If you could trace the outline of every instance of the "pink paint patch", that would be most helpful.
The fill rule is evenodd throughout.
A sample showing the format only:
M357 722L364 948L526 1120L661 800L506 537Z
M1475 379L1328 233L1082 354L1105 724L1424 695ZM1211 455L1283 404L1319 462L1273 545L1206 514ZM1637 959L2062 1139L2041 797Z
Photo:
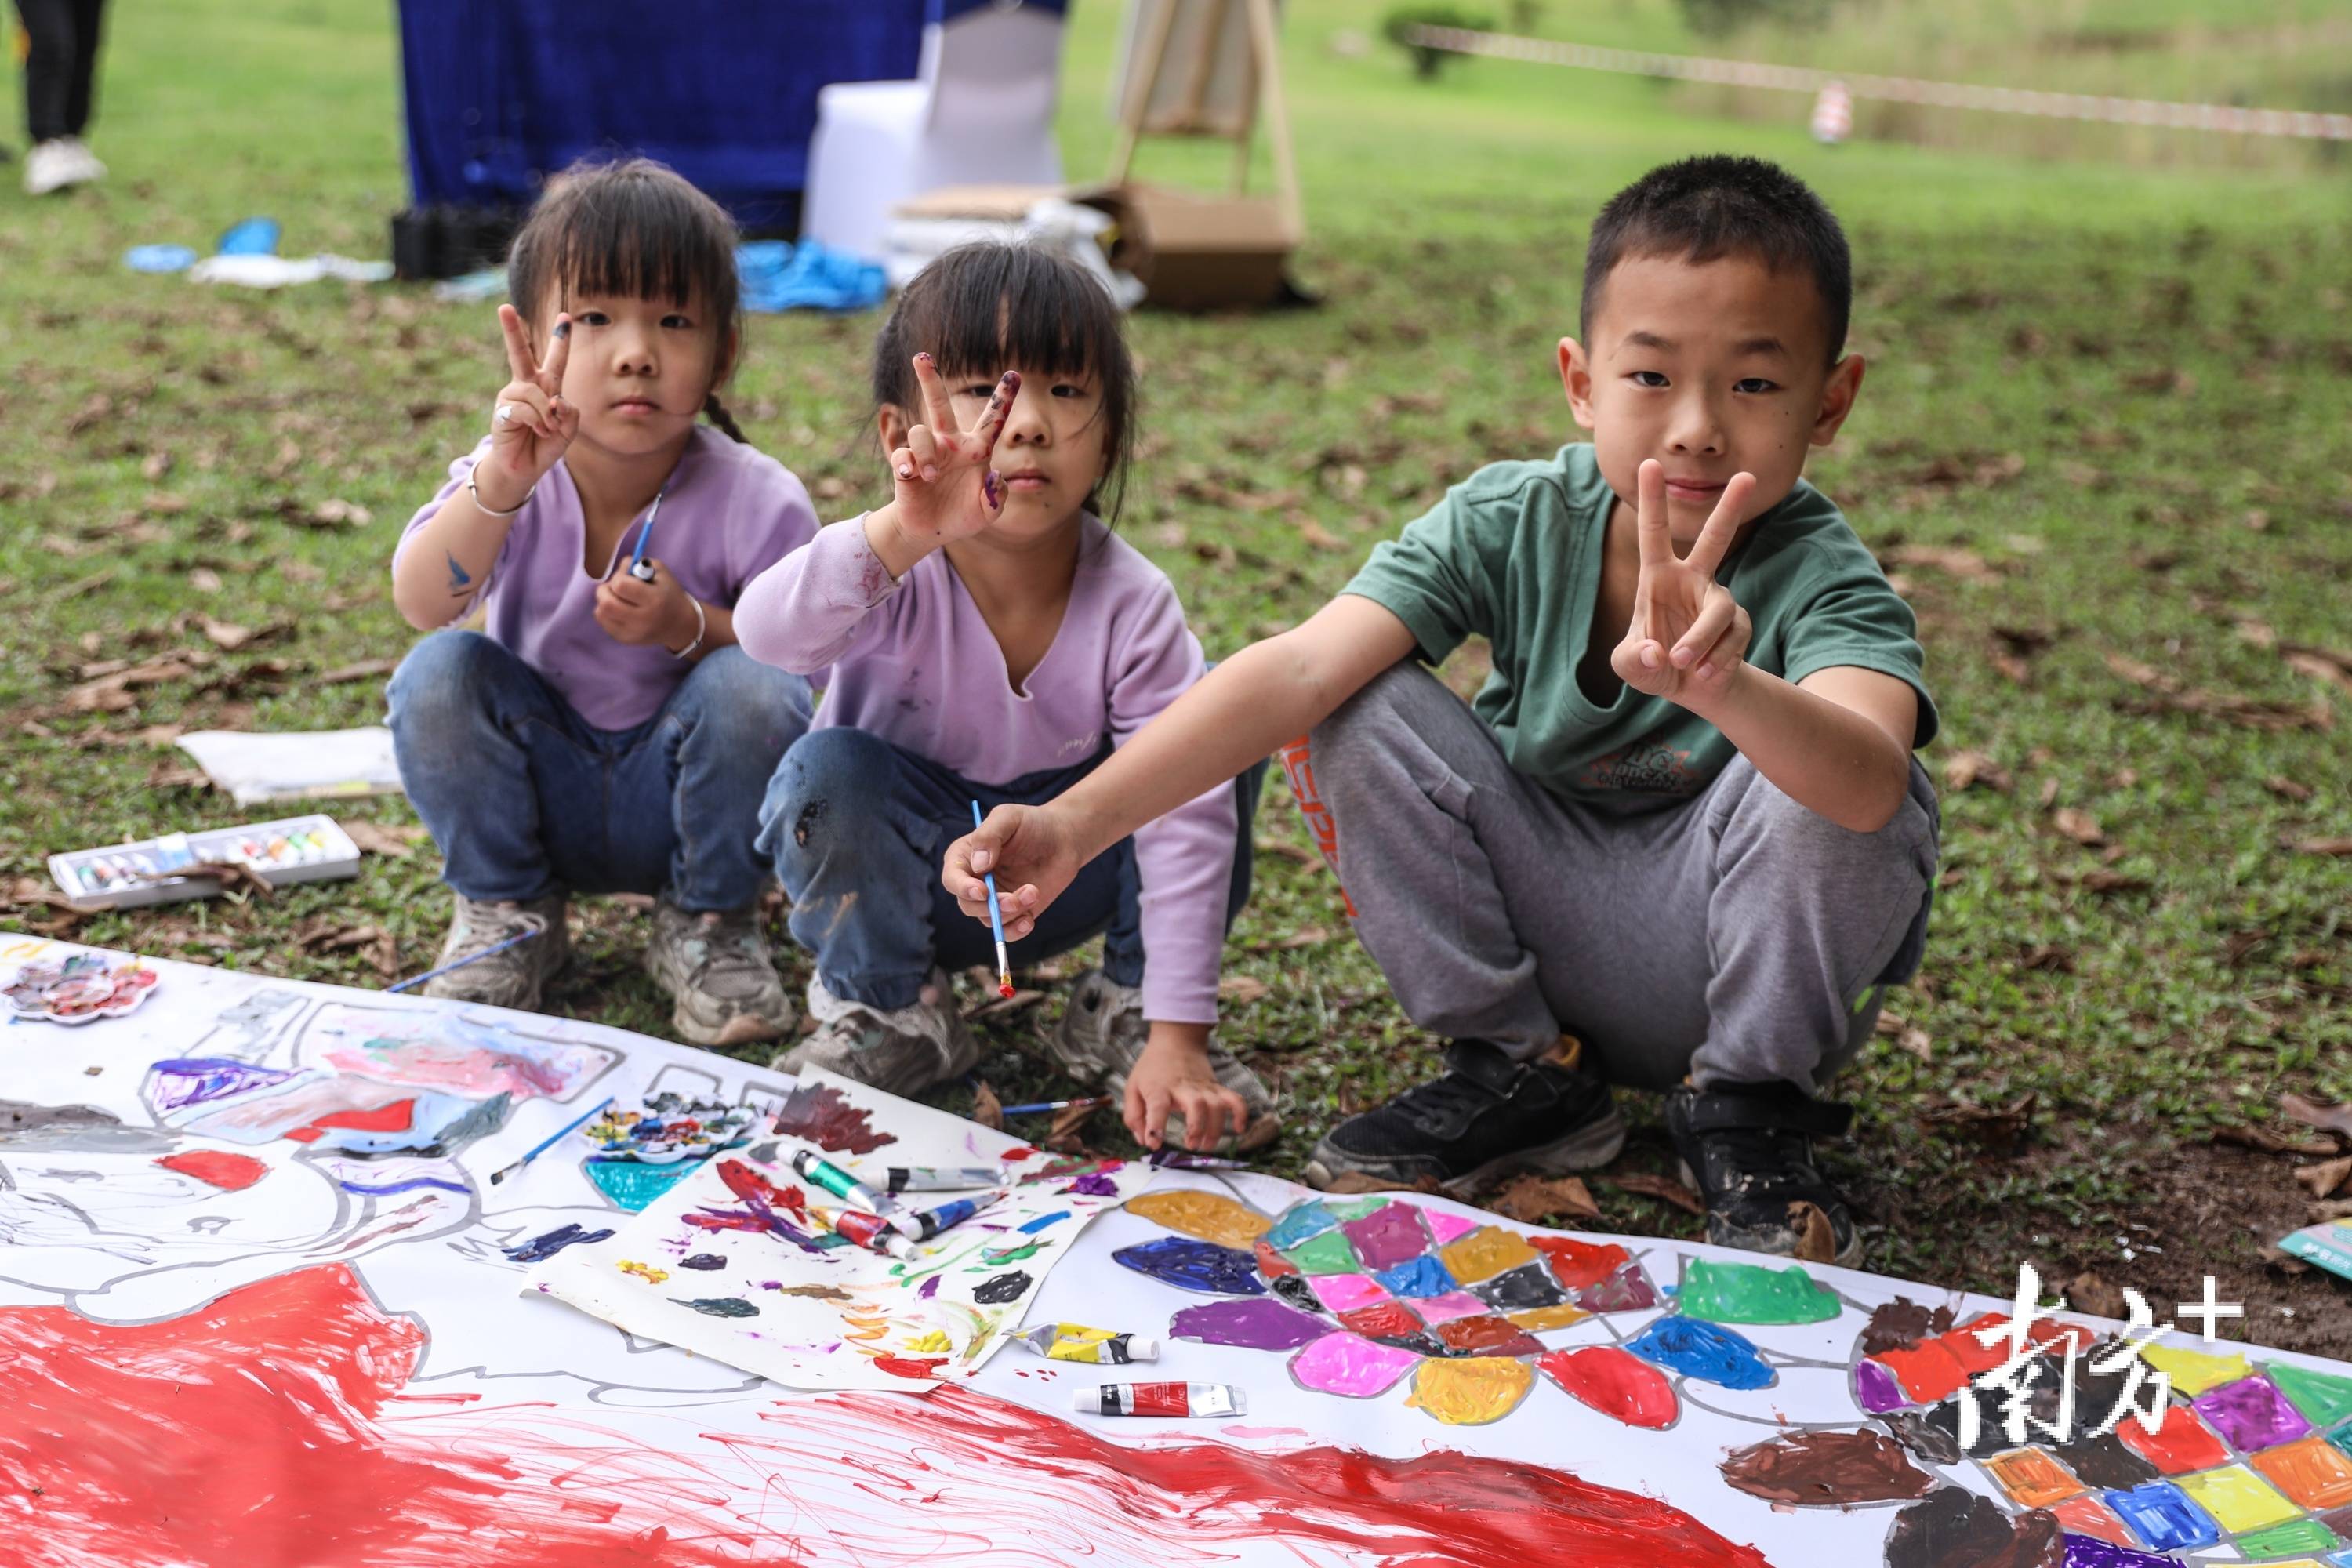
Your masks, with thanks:
M1450 1214L1433 1210L1425 1210L1423 1215L1429 1226L1436 1247L1442 1247L1481 1226L1482 1221L1465 1218Z
M1456 1291L1416 1301L1412 1304L1426 1322L1433 1325L1459 1318L1487 1313L1493 1310L1489 1304L1465 1292Z
M1339 1274L1312 1277L1308 1283L1328 1310L1339 1313L1391 1299L1391 1293L1367 1274Z
M1288 1363L1293 1376L1304 1388L1350 1397L1370 1397L1387 1392L1423 1359L1416 1352L1379 1344L1351 1333L1337 1332L1303 1348Z
M1234 1425L1220 1429L1222 1435L1242 1440L1255 1440L1282 1438L1307 1438L1313 1436L1304 1429L1286 1426L1255 1426Z
M159 1157L152 1163L223 1190L239 1192L254 1184L269 1173L267 1163L248 1155L215 1150L196 1150Z

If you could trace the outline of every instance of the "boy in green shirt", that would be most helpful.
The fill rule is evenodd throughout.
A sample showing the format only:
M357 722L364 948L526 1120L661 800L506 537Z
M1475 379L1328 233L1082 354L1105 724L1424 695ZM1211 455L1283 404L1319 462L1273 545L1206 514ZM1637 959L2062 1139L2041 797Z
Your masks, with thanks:
M1755 159L1709 156L1655 169L1607 204L1590 237L1580 342L1562 339L1557 355L1571 416L1593 438L1545 460L1490 465L1376 551L1345 592L1305 624L1228 658L1081 784L1045 807L1003 807L947 853L942 880L975 918L987 918L980 871L996 870L1008 937L1016 939L1091 856L1277 748L1368 948L1414 1023L1449 1039L1443 1075L1331 1130L1306 1172L1320 1184L1348 1171L1468 1194L1506 1174L1596 1168L1614 1159L1624 1137L1610 1084L1666 1089L1668 1127L1720 1244L1790 1254L1826 1226L1837 1262L1861 1255L1851 1213L1812 1161L1811 1138L1843 1133L1850 1112L1816 1094L1869 1037L1879 990L1917 966L1937 853L1935 796L1911 753L1936 731L1912 616L1832 502L1801 479L1807 447L1828 445L1853 407L1864 365L1843 352L1851 295L1849 250L1835 219L1801 181ZM1130 1125L1159 1127L1171 1107L1213 1138L1219 1107L1192 1086L1135 1079L1128 1088ZM1426 670L1473 633L1491 640L1493 674L1466 708Z

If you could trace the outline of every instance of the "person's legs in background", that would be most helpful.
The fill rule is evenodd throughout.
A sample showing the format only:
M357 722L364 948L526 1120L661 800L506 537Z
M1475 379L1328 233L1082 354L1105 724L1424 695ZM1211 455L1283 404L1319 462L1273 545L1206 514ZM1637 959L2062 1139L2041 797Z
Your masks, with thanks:
M93 107L95 72L101 42L103 0L15 0L26 38L25 90L29 146L23 180L27 194L43 195L101 178L107 170L81 141Z

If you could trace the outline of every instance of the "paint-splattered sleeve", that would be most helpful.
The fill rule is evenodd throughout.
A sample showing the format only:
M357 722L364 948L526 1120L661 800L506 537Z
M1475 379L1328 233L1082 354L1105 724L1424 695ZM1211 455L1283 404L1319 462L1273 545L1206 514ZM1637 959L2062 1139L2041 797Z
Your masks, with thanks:
M900 587L867 542L862 516L822 528L811 542L793 552L749 583L734 610L734 627L739 643L751 658L800 675L813 676L850 656L862 645L886 633L887 614L876 613Z

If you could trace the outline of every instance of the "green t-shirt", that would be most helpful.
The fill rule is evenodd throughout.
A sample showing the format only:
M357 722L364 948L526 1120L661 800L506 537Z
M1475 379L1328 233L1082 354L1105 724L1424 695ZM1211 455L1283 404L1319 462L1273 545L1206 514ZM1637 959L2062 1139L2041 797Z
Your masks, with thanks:
M1494 463L1452 489L1437 507L1379 546L1344 591L1386 606L1412 630L1423 658L1435 665L1472 634L1490 639L1493 671L1474 701L1475 712L1496 732L1510 764L1563 797L1624 806L1696 795L1728 763L1736 750L1717 728L1673 702L1620 686L1612 703L1595 705L1577 679L1593 629L1608 517L1614 500L1589 444L1565 446L1553 460ZM1826 667L1853 666L1885 672L1910 684L1920 697L1915 748L1931 741L1938 721L1925 685L1915 617L1832 500L1801 480L1789 496L1748 528L1717 574L1754 625L1747 661L1793 682Z

